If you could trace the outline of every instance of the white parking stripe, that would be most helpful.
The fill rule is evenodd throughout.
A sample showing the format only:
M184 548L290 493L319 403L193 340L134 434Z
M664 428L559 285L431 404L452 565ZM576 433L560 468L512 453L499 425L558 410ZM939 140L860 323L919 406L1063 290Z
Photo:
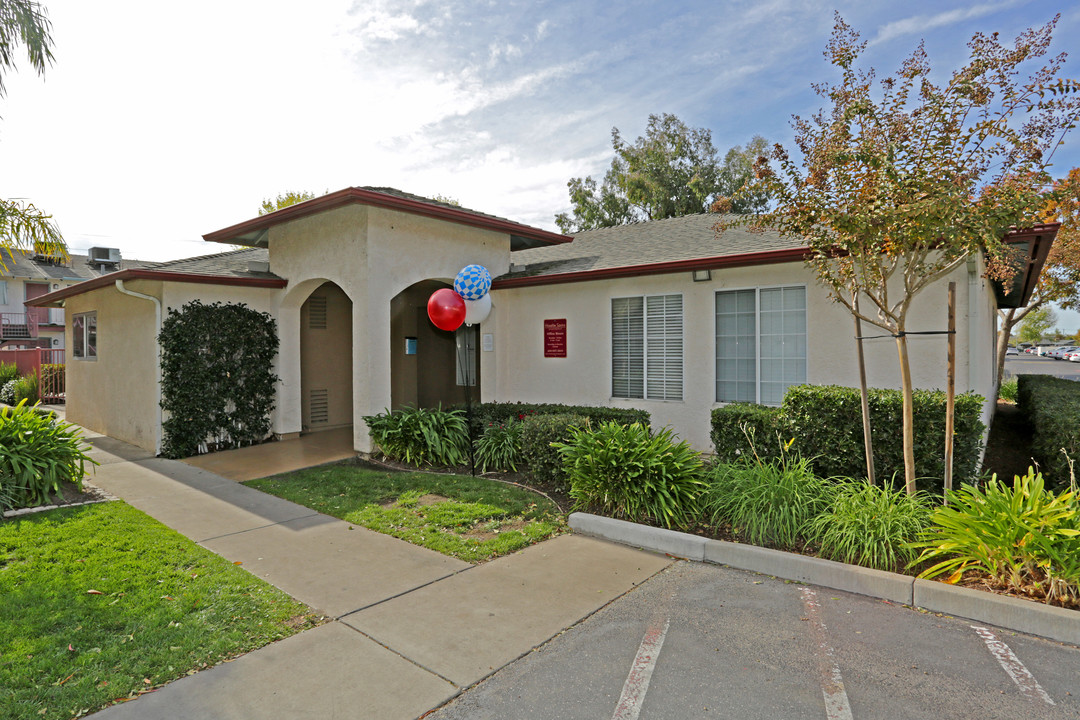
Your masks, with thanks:
M649 685L656 661L668 631L669 621L665 619L662 626L655 624L646 631L623 688L621 696L612 720L636 720Z
M1051 705L1056 705L1052 699L1009 647L990 630L986 628L972 625L973 629L984 641L990 652L998 661L1006 672L1018 686L1022 694L1030 699L1040 699Z
M801 592L813 635L819 646L818 663L827 720L852 720L852 714L840 672L832 649L827 640L827 629L821 618L821 610L815 591L808 587L802 587Z

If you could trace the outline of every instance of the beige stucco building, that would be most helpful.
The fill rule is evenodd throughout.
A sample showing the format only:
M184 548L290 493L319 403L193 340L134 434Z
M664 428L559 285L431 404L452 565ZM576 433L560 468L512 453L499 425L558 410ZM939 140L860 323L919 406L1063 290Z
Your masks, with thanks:
M718 239L713 230L716 216L700 215L582 233L572 238L388 189L350 188L206 235L207 240L249 248L121 272L50 293L33 302L66 309L68 347L86 347L85 334L95 328L95 353L67 360L69 420L150 450L161 448L157 335L163 314L192 300L244 303L276 318L280 342L273 430L280 437L351 425L357 452L373 449L362 416L410 404L425 406L463 401L469 376L478 377L472 399L486 401L534 401L636 407L650 411L655 427L669 425L700 450L709 450L709 413L732 399L777 403L788 384L856 384L853 318L818 286L802 261L804 248L779 236L730 230ZM957 388L994 398L995 309L1000 300L976 259L948 278L958 283ZM493 312L480 326L449 333L435 329L426 316L426 299L467 264L483 264L493 275ZM917 387L944 388L946 351L943 335L911 338L913 376ZM918 298L908 329L932 331L946 329L945 280ZM866 344L870 385L899 387L895 344L887 339ZM1013 236L1033 258L1015 292L1029 291L1057 227L1043 226Z

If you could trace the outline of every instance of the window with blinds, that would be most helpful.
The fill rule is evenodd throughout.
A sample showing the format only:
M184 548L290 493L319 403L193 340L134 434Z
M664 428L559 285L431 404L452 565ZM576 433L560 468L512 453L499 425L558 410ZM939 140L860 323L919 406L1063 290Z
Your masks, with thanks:
M779 405L788 386L806 382L806 286L785 287L716 292L716 401L721 402L754 402L770 405Z
M617 397L663 400L683 400L683 299L681 295L643 296L612 299L612 396Z

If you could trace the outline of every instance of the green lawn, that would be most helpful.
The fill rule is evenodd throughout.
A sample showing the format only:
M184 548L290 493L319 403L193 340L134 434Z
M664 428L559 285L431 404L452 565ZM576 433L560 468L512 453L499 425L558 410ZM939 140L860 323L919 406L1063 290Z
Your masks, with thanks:
M249 482L250 486L355 524L405 540L470 562L481 561L512 552L557 534L565 528L564 519L555 505L542 496L517 487L482 478L454 475L376 470L346 463L308 469Z
M0 718L76 718L317 624L318 618L306 606L122 502L112 502L40 513L0 522Z

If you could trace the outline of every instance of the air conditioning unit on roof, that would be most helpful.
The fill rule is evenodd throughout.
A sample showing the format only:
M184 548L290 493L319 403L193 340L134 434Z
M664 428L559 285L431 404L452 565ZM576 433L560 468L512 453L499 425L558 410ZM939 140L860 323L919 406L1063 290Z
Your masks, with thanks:
M90 263L104 263L117 264L121 262L121 254L118 248L93 247L88 249L88 259Z

